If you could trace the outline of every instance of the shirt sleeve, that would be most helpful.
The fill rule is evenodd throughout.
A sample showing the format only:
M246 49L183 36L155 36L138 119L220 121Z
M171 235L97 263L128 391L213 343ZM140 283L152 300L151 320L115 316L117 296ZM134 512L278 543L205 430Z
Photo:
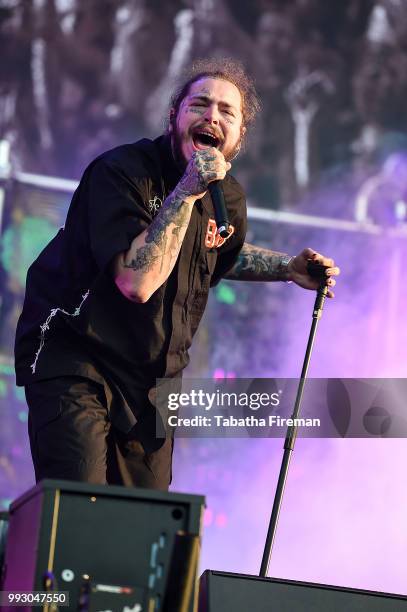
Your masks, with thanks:
M151 222L152 218L145 205L148 198L148 177L137 179L131 178L117 165L100 157L89 170L88 185L88 220L90 239L90 247L95 260L100 269L104 270L116 255L129 249L133 239L148 227Z
M237 245L232 249L218 256L214 272L212 276L210 286L213 287L217 285L220 281L234 265L236 261L240 251L243 246L244 242Z

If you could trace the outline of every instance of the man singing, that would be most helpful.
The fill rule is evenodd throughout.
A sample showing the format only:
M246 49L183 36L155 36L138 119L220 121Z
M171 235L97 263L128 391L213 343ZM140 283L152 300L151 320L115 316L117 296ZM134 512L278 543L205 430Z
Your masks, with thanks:
M244 193L237 181L230 175L231 161L238 153L247 128L260 106L250 80L239 65L227 60L209 60L196 65L189 78L172 98L167 134L152 141L146 139L105 152L88 166L72 199L66 223L29 269L24 307L17 327L16 344L17 384L25 386L29 412L29 434L36 479L57 478L96 483L167 489L171 479L172 437L156 438L156 414L153 391L157 378L178 378L188 362L188 351L206 304L209 288L223 278L238 280L292 281L305 288L316 289L318 284L306 273L309 259L327 266L327 282L331 289L339 272L333 261L307 248L295 257L245 244L246 212ZM212 201L208 193L208 183L221 179L231 227L226 240L217 235Z

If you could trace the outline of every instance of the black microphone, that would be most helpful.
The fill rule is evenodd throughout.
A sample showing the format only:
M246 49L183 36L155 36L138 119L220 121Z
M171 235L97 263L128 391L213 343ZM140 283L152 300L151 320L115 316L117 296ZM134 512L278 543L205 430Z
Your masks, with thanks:
M229 235L230 222L229 224L227 209L226 208L223 190L221 184L221 180L214 180L209 183L208 186L214 208L217 228L217 233L223 238L227 238Z

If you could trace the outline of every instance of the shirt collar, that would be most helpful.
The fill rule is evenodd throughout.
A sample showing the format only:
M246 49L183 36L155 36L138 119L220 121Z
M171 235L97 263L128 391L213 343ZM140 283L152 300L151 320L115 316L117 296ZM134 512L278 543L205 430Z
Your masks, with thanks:
M164 134L154 141L158 148L162 169L162 173L164 177L167 190L171 192L179 181L183 173L182 172L177 165L174 159L171 144L171 139L168 134Z

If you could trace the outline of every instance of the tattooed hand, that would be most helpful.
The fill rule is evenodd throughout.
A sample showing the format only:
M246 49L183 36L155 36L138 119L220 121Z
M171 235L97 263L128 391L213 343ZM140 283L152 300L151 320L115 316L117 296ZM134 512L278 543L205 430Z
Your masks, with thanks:
M216 148L212 147L202 150L196 151L191 158L184 174L177 186L176 191L184 197L194 196L194 199L198 199L204 195L210 182L214 180L223 180L227 171L231 169L231 164L225 161L223 154Z
M327 279L327 284L330 289L328 290L327 297L333 298L334 294L331 288L335 286L336 282L334 276L338 276L340 273L340 268L336 266L334 260L326 257L309 248L305 248L298 256L292 258L288 265L287 273L287 277L298 285L306 289L317 290L320 282L308 275L307 265L309 261L311 261L327 268L325 272Z

